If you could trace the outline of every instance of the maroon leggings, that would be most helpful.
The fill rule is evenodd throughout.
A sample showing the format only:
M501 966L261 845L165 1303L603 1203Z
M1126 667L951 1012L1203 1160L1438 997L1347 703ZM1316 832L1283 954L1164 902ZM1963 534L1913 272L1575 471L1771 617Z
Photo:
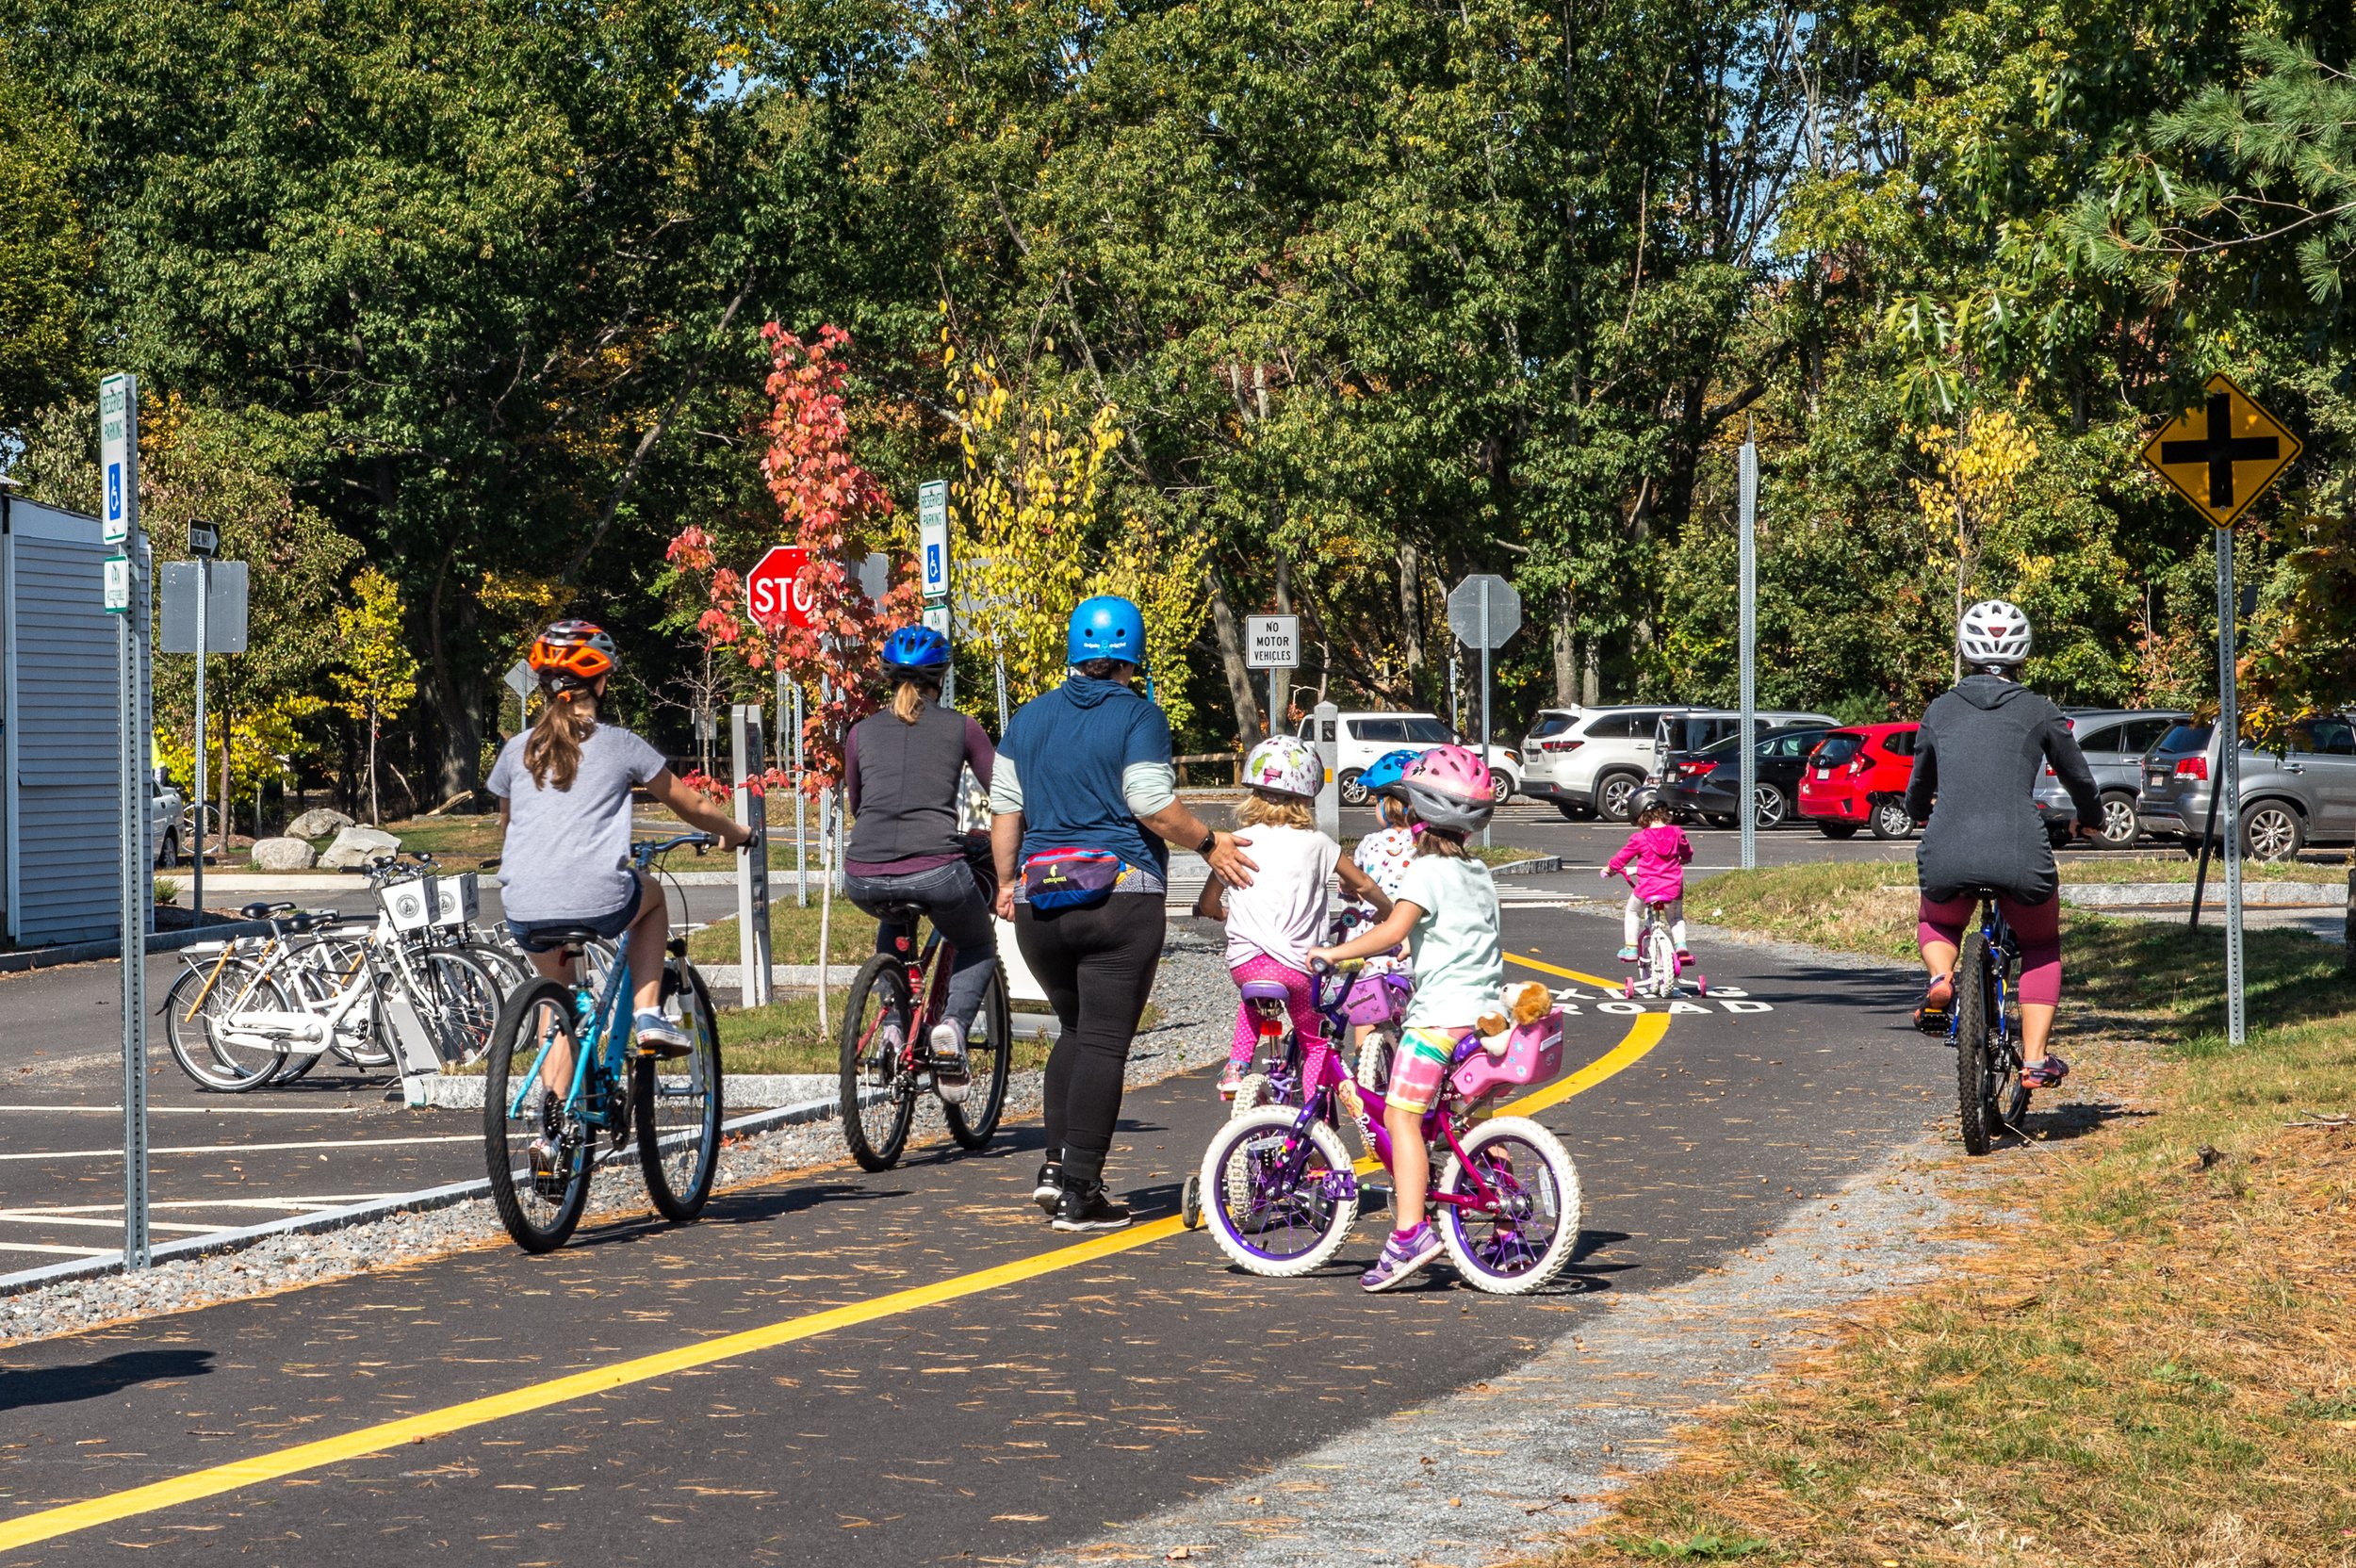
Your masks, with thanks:
M2057 1005L2061 982L2061 950L2058 924L2058 895L2031 906L2007 895L1999 895L1999 907L2018 939L2023 967L2019 986L2020 1002L2030 1004ZM1939 940L1960 948L1967 926L1977 908L1977 899L1968 894L1939 902L1924 894L1919 905L1918 942Z

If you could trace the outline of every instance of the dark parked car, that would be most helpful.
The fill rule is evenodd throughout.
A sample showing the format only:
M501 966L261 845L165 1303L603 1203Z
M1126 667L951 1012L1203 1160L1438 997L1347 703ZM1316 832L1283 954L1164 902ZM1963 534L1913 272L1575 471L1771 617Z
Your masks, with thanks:
M1661 800L1679 815L1697 815L1713 826L1738 826L1741 768L1736 739L1731 735L1673 763L1661 788ZM1776 826L1792 817L1800 777L1810 753L1831 727L1812 724L1782 727L1763 731L1756 742L1756 774L1757 823L1762 828Z

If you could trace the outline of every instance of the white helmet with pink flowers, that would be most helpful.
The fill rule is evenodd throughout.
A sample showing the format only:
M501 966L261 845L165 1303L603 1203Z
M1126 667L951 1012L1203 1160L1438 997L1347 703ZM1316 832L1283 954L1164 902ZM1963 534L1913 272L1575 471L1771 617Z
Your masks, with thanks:
M1481 758L1463 746L1447 744L1431 748L1407 767L1397 786L1415 817L1426 825L1447 831L1469 834L1486 826L1494 813L1494 783L1490 768Z
M1293 735L1276 734L1256 743L1244 764L1242 782L1249 788L1314 800L1319 792L1324 771L1318 755L1306 743Z

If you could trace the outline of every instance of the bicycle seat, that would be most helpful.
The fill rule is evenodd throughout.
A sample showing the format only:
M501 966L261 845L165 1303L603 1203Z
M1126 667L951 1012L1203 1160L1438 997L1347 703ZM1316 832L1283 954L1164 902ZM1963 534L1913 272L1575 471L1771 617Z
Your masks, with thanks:
M561 947L580 947L600 939L602 935L591 926L584 924L551 924L537 927L533 935L539 942Z
M246 920L258 920L267 919L273 915L295 909L293 902L270 902L255 901L241 906L238 911L240 917Z
M877 905L875 909L875 918L888 924L911 928L926 914L924 906L915 904L895 902Z
M1246 1002L1266 1002L1284 1003L1287 1001L1289 994L1287 987L1282 982L1262 980L1243 983L1240 988L1242 1000Z

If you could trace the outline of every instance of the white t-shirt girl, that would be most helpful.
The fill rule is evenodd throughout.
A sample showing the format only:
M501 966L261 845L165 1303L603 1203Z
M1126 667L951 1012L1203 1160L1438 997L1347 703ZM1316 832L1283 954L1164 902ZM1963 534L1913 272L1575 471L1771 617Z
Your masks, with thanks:
M1231 969L1261 955L1306 973L1308 950L1325 943L1330 904L1329 883L1342 854L1334 841L1315 830L1266 825L1240 828L1240 836L1250 841L1244 852L1257 864L1251 886L1226 891L1227 961Z

